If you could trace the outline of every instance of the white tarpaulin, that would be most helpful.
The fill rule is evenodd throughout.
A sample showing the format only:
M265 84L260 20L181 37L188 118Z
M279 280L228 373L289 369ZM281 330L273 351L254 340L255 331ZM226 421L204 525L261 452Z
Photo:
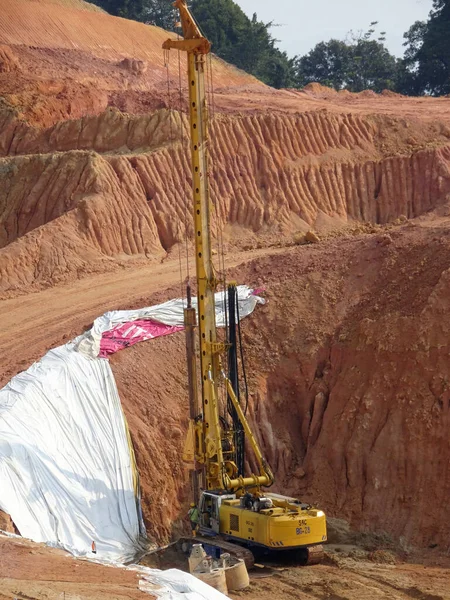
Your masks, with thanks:
M50 351L38 362L12 379L0 392L0 509L9 514L22 535L33 540L65 548L74 554L114 562L131 562L142 553L146 543L134 457L113 374L107 359L96 358L102 333L115 325L139 319L153 319L169 325L183 324L183 304L180 299L140 310L109 312L95 321L93 329L70 343ZM264 302L247 287L239 286L240 318L251 313L258 302ZM216 312L219 325L223 323L223 296L216 296ZM91 553L94 541L96 554Z
M108 361L104 359L92 360L73 350L73 345L69 344L50 351L37 363L13 379L0 393L0 509L9 514L22 535L35 541L51 543L78 555L95 556L103 560L126 562L133 560L143 550L145 530L141 519L139 498L135 493L135 474L134 456L129 446L126 427L114 378ZM92 541L96 547L96 556L92 552Z
M185 300L178 298L155 306L134 310L109 311L95 320L91 329L76 340L78 351L90 357L98 357L100 350L100 345L102 334L112 329L119 324L144 319L149 319L170 326L184 326L184 309L187 305ZM239 315L241 319L252 313L258 303L264 304L264 299L254 294L253 290L246 285L237 286ZM224 297L224 292L215 293L216 316L217 327L223 327L225 323L225 311L226 301ZM192 305L197 309L197 298L192 298Z
M152 593L162 600L229 600L228 597L197 578L190 574L176 569L172 569L161 571L144 567L136 567L142 579L138 582L140 590Z

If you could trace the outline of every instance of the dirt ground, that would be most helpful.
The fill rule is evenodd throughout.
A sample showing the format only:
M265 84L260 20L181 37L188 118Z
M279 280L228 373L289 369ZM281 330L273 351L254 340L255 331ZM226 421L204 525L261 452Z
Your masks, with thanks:
M246 590L229 594L231 599L264 600L410 600L448 600L450 596L450 559L446 557L432 556L425 562L418 557L411 557L407 562L390 552L368 552L355 545L335 545L328 548L324 564L310 567L295 567L278 562L269 564L264 568L256 568L250 573L251 585ZM143 600L152 596L138 590L138 576L132 571L111 567L106 567L75 559L66 553L21 539L10 539L0 536L0 598L24 600L117 600Z
M399 308L395 290L399 289L410 298L402 310L411 311L415 302L419 311L430 295L437 299L435 286L450 263L446 247L441 242L444 230L436 227L437 221L445 226L446 218L435 218L412 227L393 227L374 233L340 235L312 246L254 250L229 256L230 275L248 283L265 287L268 305L255 313L255 323L246 322L244 330L249 356L252 383L259 381L251 366L258 361L260 373L269 373L275 356L268 341L260 335L268 323L273 324L271 345L279 343L273 331L279 331L275 317L279 303L289 301L302 290L300 300L305 307L317 303L318 314L314 311L295 313L317 336L311 341L306 333L297 338L299 344L320 344L328 329L319 324L326 314L330 325L333 317L327 302L339 309L350 290L360 313L356 321L365 319L360 311L366 304L356 301L374 295L371 285L378 285L370 269L379 270L386 283L382 294L386 315ZM327 550L327 558L323 565L302 568L277 563L272 571L255 571L250 589L230 596L252 600L293 599L331 599L362 600L375 598L436 600L450 598L450 564L444 544L434 549L415 550L379 545L371 546L364 538L359 544L345 539ZM112 282L107 275L92 276L72 284L1 302L6 323L0 334L0 346L3 350L2 376L5 380L55 344L63 343L84 329L94 317L108 308L134 306L161 301L179 293L179 263L174 258L153 269L129 268ZM181 444L179 405L182 401L184 376L180 365L167 373L167 364L183 360L183 336L173 336L123 351L113 357L112 364L133 436L142 477L144 510L153 535L164 537L167 524L156 514L151 517L154 503L146 501L155 495L154 468L176 472L178 460L176 446L157 455L160 444L153 431L164 417L167 427L162 433ZM22 540L0 538L0 593L6 598L56 599L62 596L81 598L136 598L147 597L138 591L135 574L77 561L61 552ZM283 483L293 468L281 447L289 447L285 432L273 436L281 442L280 451L265 437L265 447ZM392 269L394 254L399 274L405 266L423 280L423 297L408 295L407 284L399 285L386 270ZM175 520L184 510L186 491L166 484L162 493L172 498ZM432 256L439 247L440 259L426 277L415 271L427 255L423 250L427 244ZM155 402L149 412L147 389L150 384ZM286 425L271 418L274 427L286 432ZM345 274L349 281L347 293L339 283ZM155 448L145 445L154 438ZM54 314L64 314L64 319L55 319ZM152 364L150 379L145 375ZM285 285L286 297L279 295ZM345 322L341 317L341 335Z
M289 568L277 573L270 579L253 580L250 591L232 594L232 598L248 598L254 600L272 600L276 599L297 600L372 600L377 599L402 600L412 599L429 600L442 600L450 598L450 580L448 568L425 567L419 564L400 564L394 565L374 564L369 561L349 559L339 559L337 566L323 565L301 568Z
M102 566L86 561L74 559L71 555L60 550L49 548L42 544L36 544L28 540L17 538L8 538L0 535L0 598L16 598L22 600L54 600L64 598L70 599L115 600L129 599L142 600L152 598L147 594L139 591L137 574L123 569Z
M113 277L109 274L92 275L64 286L55 287L16 298L0 300L5 319L5 326L0 332L0 385L4 385L14 375L42 356L48 349L67 342L90 326L95 318L108 310L146 306L151 295L156 303L181 294L180 285L180 265L177 257L156 264L127 268L115 273ZM283 248L274 248L231 253L227 257L227 264L231 267L260 256L282 253ZM194 269L194 262L190 260L191 273Z

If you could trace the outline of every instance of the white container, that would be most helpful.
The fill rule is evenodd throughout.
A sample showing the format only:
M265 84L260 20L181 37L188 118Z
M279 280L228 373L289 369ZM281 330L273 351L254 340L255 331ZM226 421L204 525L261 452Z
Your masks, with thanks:
M249 577L245 563L242 559L239 559L239 562L225 569L225 572L227 587L229 591L234 591L241 590L247 588L250 584Z
M225 571L224 569L214 569L208 573L202 573L198 572L194 573L194 576L226 595L228 594L228 590L227 585Z
M201 544L193 544L188 561L189 565L189 572L192 574L199 565L204 561L207 556Z

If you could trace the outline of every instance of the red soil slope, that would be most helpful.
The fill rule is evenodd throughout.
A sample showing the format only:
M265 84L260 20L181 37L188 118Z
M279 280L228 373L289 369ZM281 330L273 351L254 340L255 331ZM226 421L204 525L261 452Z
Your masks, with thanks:
M447 467L450 455L449 426L449 394L450 364L448 360L450 321L446 307L450 287L450 240L448 227L408 225L383 232L298 248L248 263L229 275L257 286L266 285L268 302L243 324L251 386L250 415L264 450L277 475L276 488L319 504L331 515L346 518L358 529L387 532L409 544L448 546L450 478ZM186 480L179 461L188 414L183 334L178 334L120 352L111 359L133 437L142 478L144 513L152 533L161 540L174 533L172 522L185 515Z
M235 277L250 284L267 284L270 303L244 324L254 391L251 403L261 442L278 474L278 488L320 503L329 513L347 517L356 527L383 530L417 544L445 545L448 538L448 376L447 272L450 258L446 220L450 190L450 100L335 93L315 85L301 91L276 91L214 58L215 111L211 131L212 166L209 175L216 209L213 226L225 232L228 256L236 261L236 249L260 248L258 260L235 271ZM178 102L178 57L171 62L171 99L167 95L167 79L160 47L167 34L158 29L104 15L76 1L0 0L0 208L0 292L9 299L2 302L5 321L0 335L2 356L0 375L4 381L49 347L74 335L106 308L150 303L150 290L177 282L177 265L170 257L192 231L191 217L184 214L190 183L184 98ZM112 359L141 467L144 508L149 531L160 540L168 539L185 511L186 487L179 456L187 415L182 335L126 350ZM330 236L320 245L275 252L266 247L291 245L293 233L313 228ZM401 223L416 218L416 224L354 238L340 238L343 229L371 231L364 223Z
M123 109L132 108L147 110L164 105L167 100L167 73L172 81L172 87L179 79L179 68L185 74L186 62L185 56L173 53L167 67L161 45L171 34L159 28L111 16L82 1L42 0L0 0L0 85L4 96L28 118L39 124L46 124L65 118L76 118L88 114L98 114L110 104L117 105ZM214 57L211 62L217 87L250 85L264 87L254 78ZM14 79L4 76L12 67L15 73ZM178 95L173 88L174 99Z
M0 115L0 175L0 293L10 295L82 277L89 273L113 271L129 263L142 264L162 259L193 233L190 212L185 216L191 181L186 116L175 109L185 109L184 58L173 55L169 70L170 93L161 45L168 34L160 29L106 15L80 0L0 0ZM214 228L224 230L230 244L246 247L290 239L296 231L335 229L355 221L390 222L401 216L412 218L446 203L450 191L449 164L450 115L448 99L410 99L389 95L335 93L314 84L302 91L275 91L214 57L207 79L213 117L211 131L212 168L208 174L216 207ZM182 81L181 101L178 93L179 67Z
M448 497L450 481L447 465L450 448L448 433L450 398L447 382L450 372L448 359L450 322L446 308L449 291L450 239L447 225L422 228L408 225L397 232L310 249L307 253L294 252L281 263L277 259L259 262L255 268L269 284L271 301L249 325L247 337L259 389L253 405L266 447L285 488L308 495L335 515L341 514L358 527L376 531L386 531L413 543L448 548ZM241 274L245 280L251 276L251 268Z

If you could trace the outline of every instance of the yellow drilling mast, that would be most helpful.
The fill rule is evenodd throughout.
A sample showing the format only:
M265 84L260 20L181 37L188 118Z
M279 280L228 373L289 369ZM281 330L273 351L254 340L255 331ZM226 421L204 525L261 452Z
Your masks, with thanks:
M168 40L163 44L164 49L177 49L186 51L188 56L189 95L194 211L197 293L199 322L201 390L203 420L195 425L196 439L196 461L205 465L206 488L211 490L220 488L230 490L250 486L271 485L273 477L263 457L227 378L222 371L221 356L226 352L226 344L217 340L215 312L215 293L219 283L215 275L212 258L210 223L210 198L208 180L208 157L207 153L208 139L207 126L208 122L205 86L206 55L210 52L210 43L201 33L183 0L178 0L173 4L179 9L184 36L184 40ZM230 397L236 402L236 410L240 413L247 436L255 451L260 467L261 473L244 479L235 477L237 470L232 460L226 460L223 453L224 437L219 418L220 414L218 404L218 382L222 377L229 390Z
M173 5L179 10L184 39L169 39L162 45L165 50L175 49L187 52L194 220L201 391L198 397L194 333L196 317L188 288L188 307L185 312L191 420L185 456L194 462L193 481L194 495L200 510L200 532L205 535L268 549L303 549L303 562L318 562L322 555L321 543L326 540L326 523L324 513L293 498L262 492L261 488L272 485L274 478L272 472L259 447L239 402L236 388L224 370L222 362L229 345L218 339L216 330L215 297L218 285L212 259L210 220L210 194L208 180L208 118L205 87L206 56L210 53L211 44L202 34L188 8L185 0L176 0ZM224 385L234 416L253 451L258 465L259 474L244 475L236 463L235 430L226 425L220 411L218 385ZM231 285L234 295L237 287Z

